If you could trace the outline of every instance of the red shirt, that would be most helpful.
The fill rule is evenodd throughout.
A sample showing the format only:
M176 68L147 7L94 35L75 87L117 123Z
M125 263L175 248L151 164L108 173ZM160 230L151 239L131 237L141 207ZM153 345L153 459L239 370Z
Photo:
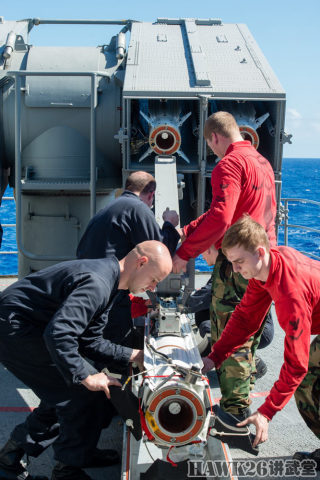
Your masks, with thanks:
M320 334L320 262L309 258L289 247L271 248L271 265L267 281L264 283L254 279L250 280L244 296L229 320L219 341L214 345L209 357L218 366L234 351L245 343L259 328L273 299L279 323L285 332L284 353L284 362L278 379L273 386L265 402L258 410L270 420L273 416L285 406L303 379L308 370L310 343L310 334Z
M131 303L131 316L132 318L136 318L140 316L144 316L147 315L148 311L147 302L149 302L141 297L137 297L131 294L129 294L130 299Z
M249 141L238 141L229 146L224 157L219 162L212 172L211 180L212 190L212 202L209 210L201 216L184 227L185 240L177 251L178 256L185 260L196 257L214 244L216 248L220 248L223 237L227 229L246 213L263 226L267 232L271 245L276 245L275 223L276 209L275 183L273 170L268 160L258 153Z

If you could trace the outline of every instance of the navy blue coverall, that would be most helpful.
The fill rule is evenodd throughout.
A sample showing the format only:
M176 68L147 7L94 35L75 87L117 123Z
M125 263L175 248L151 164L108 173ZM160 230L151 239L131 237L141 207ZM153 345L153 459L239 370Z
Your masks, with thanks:
M98 441L102 428L107 427L115 411L104 392L92 392L82 385L81 381L98 370L88 360L106 362L112 360L127 365L127 358L122 347L102 338L108 313L118 293L119 263L114 256L109 258L90 260L77 260L58 264L29 275L9 287L0 294L0 360L6 368L31 389L41 400L40 406L32 412L24 423L16 427L10 436L28 455L37 456L48 446L53 443L56 459L64 464L81 467L86 465L91 457Z
M163 242L168 248L171 254L174 254L178 242L180 238L174 226L169 222L164 222L162 229L158 226L154 215L150 208L135 194L130 191L125 190L123 194L97 213L90 221L79 243L77 250L77 258L101 258L114 255L120 260L125 256L138 244L144 241L151 240L155 240Z
M163 242L168 248L172 256L173 255L180 237L174 226L169 222L164 222L161 230L151 209L135 194L125 189L122 195L96 214L90 221L81 239L77 249L77 258L101 258L114 255L120 260L125 256L139 243L149 240L157 240ZM122 295L118 297L109 315L108 323L105 330L105 338L111 338L113 342L130 347L141 348L141 345L135 343L133 324L131 316L131 303L127 291L123 291ZM115 369L116 365L109 365Z

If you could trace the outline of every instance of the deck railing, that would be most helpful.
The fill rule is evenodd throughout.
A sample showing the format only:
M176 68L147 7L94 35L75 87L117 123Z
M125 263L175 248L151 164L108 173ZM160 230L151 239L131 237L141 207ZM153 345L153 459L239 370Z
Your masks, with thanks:
M16 250L8 251L0 250L0 255L17 255L18 253L18 251ZM2 223L2 227L6 229L7 228L16 228L16 224L8 224ZM14 201L14 197L13 196L11 197L4 197L3 196L2 201ZM4 234L5 236L5 232L4 230ZM2 275L0 274L0 276L4 276Z
M281 198L281 205L280 212L281 220L280 227L282 227L284 231L284 245L288 246L290 237L289 232L290 229L299 229L308 232L314 232L318 234L320 240L320 229L303 225L293 224L289 223L289 202L298 202L304 204L316 205L320 208L320 202L315 201L307 199L291 198ZM15 250L10 251L0 250L0 255L17 255L19 251ZM320 256L317 255L311 252L301 251L301 252L314 258L320 261ZM2 224L2 227L7 228L15 228L17 224ZM14 196L10 197L3 197L1 201L14 201ZM0 273L0 277L5 275ZM320 217L320 209L319 211L319 219ZM5 236L5 229L4 234Z
M307 199L295 198L282 198L281 201L282 205L281 206L280 211L282 215L280 227L284 227L284 245L289 246L289 229L298 229L307 232L314 232L318 234L320 239L320 229L315 228L304 225L294 224L289 223L289 202L292 202L311 205L315 205L320 207L320 202L312 200ZM320 256L317 255L311 252L303 251L299 250L304 254L312 257L320 261ZM320 209L319 211L319 219L320 217ZM320 248L320 242L319 245Z

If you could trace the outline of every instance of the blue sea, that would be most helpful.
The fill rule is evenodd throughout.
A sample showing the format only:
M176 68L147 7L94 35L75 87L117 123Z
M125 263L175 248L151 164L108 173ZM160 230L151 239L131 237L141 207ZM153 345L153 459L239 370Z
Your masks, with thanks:
M309 200L320 201L320 159L309 159L288 158L283 159L282 174L282 198L297 198ZM320 207L315 205L293 201L289 205L289 223L299 226L296 228L289 228L289 245L301 251L320 256L320 234L315 232L308 232L303 230L302 226L306 226L314 228L320 229ZM0 255L0 275L16 275L18 270L17 255L9 254ZM0 218L1 224L15 224L15 203L11 200L3 200L0 210ZM15 228L11 227L4 227L3 237L1 251L17 251L15 233ZM196 268L201 271L207 271L209 270L205 261L200 256L196 261ZM279 231L278 244L284 244L284 229L280 226ZM12 188L8 188L5 193L5 197L12 197L13 193Z

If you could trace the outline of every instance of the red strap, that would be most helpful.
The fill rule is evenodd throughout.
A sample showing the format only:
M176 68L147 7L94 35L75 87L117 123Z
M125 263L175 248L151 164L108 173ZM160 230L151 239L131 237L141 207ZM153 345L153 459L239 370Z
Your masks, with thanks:
M147 436L148 440L153 441L154 439L154 438L147 426L144 415L141 408L141 403L139 399L139 410L141 426L143 431Z
M178 465L170 459L169 455L172 448L174 448L174 446L171 446L168 451L167 457L166 458L169 463L174 467L177 467Z

